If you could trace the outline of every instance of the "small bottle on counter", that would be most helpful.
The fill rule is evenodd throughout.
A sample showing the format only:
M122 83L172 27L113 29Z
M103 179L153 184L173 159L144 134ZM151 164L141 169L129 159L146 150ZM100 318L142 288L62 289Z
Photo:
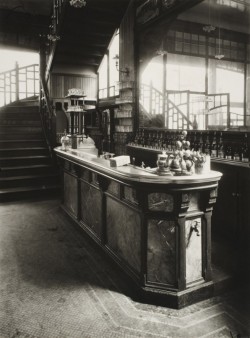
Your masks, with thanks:
M67 135L66 128L64 131L64 135L62 136L61 141L62 147L61 147L63 151L67 151L69 147L70 143L70 140L68 136Z

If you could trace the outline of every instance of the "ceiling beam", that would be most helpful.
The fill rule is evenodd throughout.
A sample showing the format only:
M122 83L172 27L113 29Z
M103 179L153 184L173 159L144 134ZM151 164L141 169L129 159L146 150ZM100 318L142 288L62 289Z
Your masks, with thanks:
M64 44L60 44L57 48L58 48L58 53L71 54L72 54L71 50L72 51L74 52L72 53L78 52L76 53L82 56L88 56L99 57L103 57L104 53L103 50L100 50L96 48L87 48L84 46L76 47L72 45L72 46L67 45L66 47Z
M111 39L98 38L100 37L93 39L88 37L88 35L86 36L82 36L78 37L73 35L69 36L70 35L62 35L62 37L60 41L60 43L69 44L67 43L72 44L76 46L84 46L88 47L91 46L99 48L106 48L110 40Z
M93 34L92 31L92 30L89 26L88 29L72 30L63 30L60 34L66 38L66 39L70 37L76 40L81 40L85 37L87 36L89 40L92 40L92 42L94 37L95 39L95 41L102 42L103 42L104 39L108 39L109 41L109 37L113 35L114 31L113 29L109 31L108 31L103 28L98 30L100 32L98 33L96 29ZM97 32L97 34L94 33Z
M72 54L72 56L73 57L69 58L69 55L61 54L58 53L55 57L55 62L65 63L72 64L86 64L90 65L97 66L100 64L101 58L98 59L90 57L82 57L78 55Z

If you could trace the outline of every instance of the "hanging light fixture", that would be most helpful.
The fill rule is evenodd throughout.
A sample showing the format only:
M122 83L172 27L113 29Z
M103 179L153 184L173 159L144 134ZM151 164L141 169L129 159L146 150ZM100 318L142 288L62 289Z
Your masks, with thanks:
M203 30L207 33L209 33L215 30L217 28L215 27L212 25L211 24L211 11L210 4L210 0L209 1L208 16L208 25L203 26Z
M218 47L218 54L215 55L215 58L219 60L222 60L220 59L224 58L224 54L221 54L221 43L220 30L220 26L219 29L219 36L218 40L219 38Z
M161 56L166 55L167 55L168 52L167 51L162 49L158 49L157 51L156 49L156 55L163 55Z
M156 50L155 54L157 55L161 55L162 56L167 55L167 50L164 49L164 38L162 38L161 44L160 48Z
M52 41L53 42L60 40L60 36L59 36L55 34L48 34L47 36L48 40Z
M80 8L85 7L87 3L86 0L70 0L69 2L71 6L72 6L76 8Z

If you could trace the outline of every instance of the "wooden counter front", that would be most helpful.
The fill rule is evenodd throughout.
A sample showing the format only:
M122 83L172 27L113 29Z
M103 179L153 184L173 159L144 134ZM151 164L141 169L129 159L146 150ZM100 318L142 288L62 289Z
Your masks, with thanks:
M144 301L154 302L162 305L179 308L213 295L213 278L211 268L211 213L216 199L218 182L222 174L212 171L208 175L179 176L172 176L162 177L139 168L128 166L110 169L108 160L100 159L90 155L79 156L76 152L65 152L57 148L56 152L63 177L63 208L71 217L111 257L132 280Z

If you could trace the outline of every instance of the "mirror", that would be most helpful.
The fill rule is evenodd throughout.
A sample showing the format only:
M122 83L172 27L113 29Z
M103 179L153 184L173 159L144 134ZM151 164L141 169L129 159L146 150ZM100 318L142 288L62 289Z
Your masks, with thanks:
M145 33L142 24L139 30L139 109L140 113L139 120L140 127L152 127L172 129L229 130L247 130L250 126L250 2L245 0L205 0L173 17L169 17L165 22L155 21ZM155 1L155 12L158 3L162 5L161 1ZM144 1L145 5L150 2Z

